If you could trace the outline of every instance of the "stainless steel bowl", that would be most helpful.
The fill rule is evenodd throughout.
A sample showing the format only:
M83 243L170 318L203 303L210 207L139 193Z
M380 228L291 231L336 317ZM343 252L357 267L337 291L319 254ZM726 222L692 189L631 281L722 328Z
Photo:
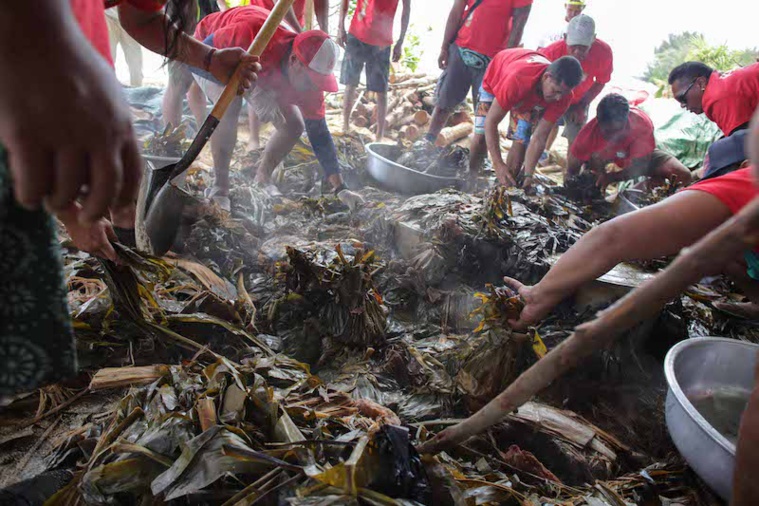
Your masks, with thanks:
M729 501L731 494L738 427L742 413L754 385L754 374L759 346L732 339L706 337L683 341L672 348L665 358L665 372L669 387L666 403L666 420L671 437L680 452L694 471L716 492L724 499Z
M380 143L375 143L366 144L366 150L368 155L367 168L372 177L390 189L408 195L433 193L445 187L462 188L464 181L454 177L444 177L421 173L396 163L389 159L400 150L396 145Z

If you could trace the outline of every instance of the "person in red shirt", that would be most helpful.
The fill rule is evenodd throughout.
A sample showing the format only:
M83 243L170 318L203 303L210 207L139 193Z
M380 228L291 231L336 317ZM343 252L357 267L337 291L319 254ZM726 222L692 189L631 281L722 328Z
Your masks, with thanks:
M490 155L499 183L506 185L515 185L520 172L524 169L524 188L530 188L533 173L554 123L565 113L573 98L572 90L582 81L582 67L574 57L566 56L551 62L538 52L525 49L508 49L498 53L488 67L480 91L475 120L475 130L470 149L470 169L474 175L478 173L487 151ZM508 136L513 142L505 164L501 156L498 126L508 112L511 112L511 123ZM537 126L532 144L527 151L524 146L530 142L533 125Z
M348 132L350 125L350 115L354 105L361 72L366 66L367 90L377 93L377 141L381 140L384 136L387 107L387 92L391 54L393 23L399 0L359 0L347 35L344 27L348 6L348 0L342 0L340 13L338 42L345 50L340 82L346 86L343 110L343 131ZM410 18L410 0L402 0L403 8L401 23L401 32L393 50L392 59L396 62L400 60L404 41Z
M656 148L653 123L644 112L636 108L631 108L626 98L618 94L609 94L602 99L597 108L597 116L582 128L574 143L570 146L566 177L572 177L578 175L583 167L596 175L599 187L604 191L609 183L642 177L650 178L649 187L664 184L665 180L678 185L689 185L692 177L690 171L672 155ZM622 170L607 173L608 164L613 164Z
M466 99L467 94L471 90L472 101L475 106L485 72L490 62L499 51L509 48L515 48L520 45L523 33L531 8L532 0L454 0L447 22L438 62L442 73L437 84L435 105L428 132L424 138L428 141L434 143L438 135L447 122L454 109Z
M747 128L753 113L759 104L759 63L754 64L725 73L721 73L700 62L686 62L672 70L668 79L673 95L680 103L682 107L695 114L703 113L721 129L725 136L731 135L735 132Z
M359 195L349 191L342 179L335 146L325 119L324 92L335 92L338 88L333 72L339 49L324 31L312 30L298 34L282 25L276 31L261 57L262 70L259 74L256 86L244 96L261 120L274 123L275 131L265 146L255 180L273 197L282 195L271 181L271 173L293 147L305 128L315 154L323 169L326 177L338 198L352 208L363 200ZM267 19L269 11L257 6L244 6L209 15L198 25L195 36L215 48L248 47ZM237 136L237 120L243 99L239 96L229 107L210 140L214 160L215 182L207 195L223 207L229 209L229 167ZM196 70L196 80L208 98L215 102L224 88L206 74Z
M549 149L561 123L565 125L563 136L567 139L570 146L587 120L589 105L601 92L605 86L611 79L613 68L613 55L610 46L606 43L596 38L595 23L591 17L586 15L580 15L573 18L569 23L566 34L563 40L556 42L539 51L552 61L564 56L571 55L580 61L585 75L583 82L573 91L574 99L566 114L553 130L548 145Z

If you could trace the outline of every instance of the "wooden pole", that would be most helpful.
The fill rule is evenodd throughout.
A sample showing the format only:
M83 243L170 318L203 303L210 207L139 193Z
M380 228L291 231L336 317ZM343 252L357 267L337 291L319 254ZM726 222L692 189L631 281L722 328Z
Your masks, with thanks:
M304 31L308 31L313 29L314 5L314 0L306 0L305 9L305 22Z
M733 260L744 251L753 249L759 242L759 198L755 198L734 217L691 247L683 250L671 265L659 274L644 283L606 310L600 313L596 319L578 327L572 335L529 369L519 376L510 386L480 410L462 422L441 432L418 448L424 453L437 453L460 443L496 424L594 351L608 345L618 336L639 322L655 316L666 303L706 275L712 274Z

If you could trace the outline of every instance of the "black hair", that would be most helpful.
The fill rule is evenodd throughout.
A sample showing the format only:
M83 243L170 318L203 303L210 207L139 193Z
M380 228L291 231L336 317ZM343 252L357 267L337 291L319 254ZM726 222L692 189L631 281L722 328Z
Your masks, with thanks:
M192 0L168 0L166 4L166 15L168 19L169 26L174 28L166 31L164 55L169 59L176 59L179 55L179 39L183 33L192 35L197 24L197 14L198 5L196 1Z
M701 62L691 61L682 64L674 68L669 75L668 82L671 86L676 81L682 80L693 81L700 77L704 77L708 79L715 70Z
M546 71L560 83L572 89L582 82L583 76L583 71L580 62L575 58L571 56L563 56L550 64Z
M600 102L597 108L597 119L600 124L609 124L613 122L618 122L627 121L630 108L628 100L623 95L612 93L605 96Z

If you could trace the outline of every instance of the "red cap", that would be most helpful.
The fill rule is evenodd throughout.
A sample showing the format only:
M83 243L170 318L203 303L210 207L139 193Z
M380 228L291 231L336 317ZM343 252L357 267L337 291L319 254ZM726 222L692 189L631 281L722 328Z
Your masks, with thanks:
M320 30L312 30L298 34L294 40L293 51L300 62L305 66L312 81L322 90L328 92L338 92L338 84L333 72L337 62L338 52L337 44L329 38L328 34Z

